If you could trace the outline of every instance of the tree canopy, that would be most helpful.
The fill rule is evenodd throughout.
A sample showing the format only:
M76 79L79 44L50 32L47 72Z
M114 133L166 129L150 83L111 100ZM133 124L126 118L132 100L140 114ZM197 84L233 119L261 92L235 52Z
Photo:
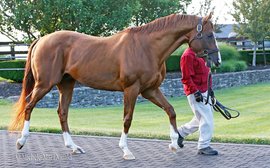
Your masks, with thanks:
M268 0L236 0L233 2L234 10L235 10L232 14L232 15L239 24L240 25L235 27L235 31L240 35L247 37L252 41L254 42L254 50L252 66L256 66L256 49L259 41L262 41L268 34L270 26L269 27L270 1Z
M198 7L200 8L195 10L193 6L193 10L192 13L199 16L203 17L208 15L209 14L211 13L209 12L214 12L214 11L216 7L213 3L213 0L200 0L196 5L200 6ZM216 33L220 33L221 32L221 28L224 27L223 25L219 24L217 24L218 19L219 21L219 17L218 13L214 13L215 19L211 19L213 20L214 28L215 26L215 31Z
M39 1L31 0L2 0L0 3L0 32L14 41L17 41L17 33L20 32L24 33L24 38L31 41L36 38L58 30L71 30L93 35L99 35L106 36L116 32L132 24L139 25L149 22L159 17L180 11L184 13L185 11L185 4L189 4L192 0L181 0L181 6L178 0L124 0L76 0L37 0Z
M137 9L134 13L134 21L136 26L139 26L149 22L157 18L165 16L169 14L178 12L183 13L187 12L185 11L185 7L192 2L190 0L145 0L137 0Z
M104 35L108 34L112 31L121 29L129 23L132 16L132 5L126 0L75 0L41 0L37 1L21 0L4 0L0 2L1 8L1 14L2 22L0 30L5 34L9 35L18 30L27 34L27 38L30 39L36 38L35 32L38 32L41 36L61 29L71 30L96 35Z

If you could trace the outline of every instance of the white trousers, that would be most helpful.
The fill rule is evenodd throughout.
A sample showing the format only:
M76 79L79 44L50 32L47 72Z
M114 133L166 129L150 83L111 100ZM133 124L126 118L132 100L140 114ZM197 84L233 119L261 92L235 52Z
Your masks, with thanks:
M191 121L185 124L178 128L179 134L183 137L185 137L199 130L199 134L198 149L206 148L206 147L210 146L210 143L212 136L214 124L213 126L213 113L212 108L208 103L206 106L204 102L197 102L195 99L194 94L191 94L187 96L188 101L192 110L194 114L194 116ZM205 93L202 93L204 97L208 96L206 91Z

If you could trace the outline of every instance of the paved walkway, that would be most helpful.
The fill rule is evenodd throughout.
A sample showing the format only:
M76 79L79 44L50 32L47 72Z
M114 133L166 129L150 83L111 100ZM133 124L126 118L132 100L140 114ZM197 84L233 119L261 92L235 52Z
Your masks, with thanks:
M131 168L135 167L146 168L151 167L160 168L162 167L195 168L257 168L270 167L270 146L264 145L255 145L225 144L215 143L211 145L221 153L217 156L205 156L197 155L196 143L190 142L185 142L185 147L177 152L176 154L171 153L168 148L169 141L137 139L129 139L129 146L137 160L129 161L122 160L122 152L118 146L119 138L84 136L73 136L73 140L86 151L86 154L71 155L70 150L65 147L63 143L62 135L58 134L32 133L23 149L19 151L16 150L15 145L16 140L20 135L17 133L9 133L6 131L0 131L0 167L43 167L87 167L91 168L98 167L127 167Z

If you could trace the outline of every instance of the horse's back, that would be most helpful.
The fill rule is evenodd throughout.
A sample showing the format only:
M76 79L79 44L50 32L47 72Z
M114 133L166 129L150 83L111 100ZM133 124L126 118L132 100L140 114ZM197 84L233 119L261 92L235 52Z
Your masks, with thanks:
M46 76L47 79L53 78L56 83L62 78L64 74L68 74L78 81L88 86L99 89L114 90L121 90L121 87L119 85L119 64L118 55L113 52L115 44L115 40L111 39L115 37L98 37L87 35L80 33L69 31L59 31L47 35L41 38L35 47L35 53L32 55L32 59L35 65L32 68L36 68L39 74L38 76Z
M162 71L155 62L154 57L152 59L151 54L143 44L148 42L139 37L129 33L130 32L121 32L109 37L96 37L70 31L59 31L42 37L37 44L35 53L33 58L36 65L33 67L47 67L45 68L37 68L40 77L44 76L48 79L53 79L54 83L60 82L64 74L68 74L76 80L90 87L98 89L122 91L125 87L132 85L138 79L145 89L154 85L159 85L163 79L164 75L161 71Z

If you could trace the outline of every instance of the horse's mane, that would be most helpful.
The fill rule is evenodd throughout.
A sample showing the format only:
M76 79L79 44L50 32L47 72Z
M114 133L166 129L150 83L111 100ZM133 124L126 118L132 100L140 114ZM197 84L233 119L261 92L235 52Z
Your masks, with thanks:
M198 24L196 23L195 22L195 15L185 15L175 14L171 14L171 15L160 18L157 19L153 21L142 26L128 28L125 30L124 31L134 32L149 33L163 30L167 28L172 28L178 26L180 25L178 24Z

